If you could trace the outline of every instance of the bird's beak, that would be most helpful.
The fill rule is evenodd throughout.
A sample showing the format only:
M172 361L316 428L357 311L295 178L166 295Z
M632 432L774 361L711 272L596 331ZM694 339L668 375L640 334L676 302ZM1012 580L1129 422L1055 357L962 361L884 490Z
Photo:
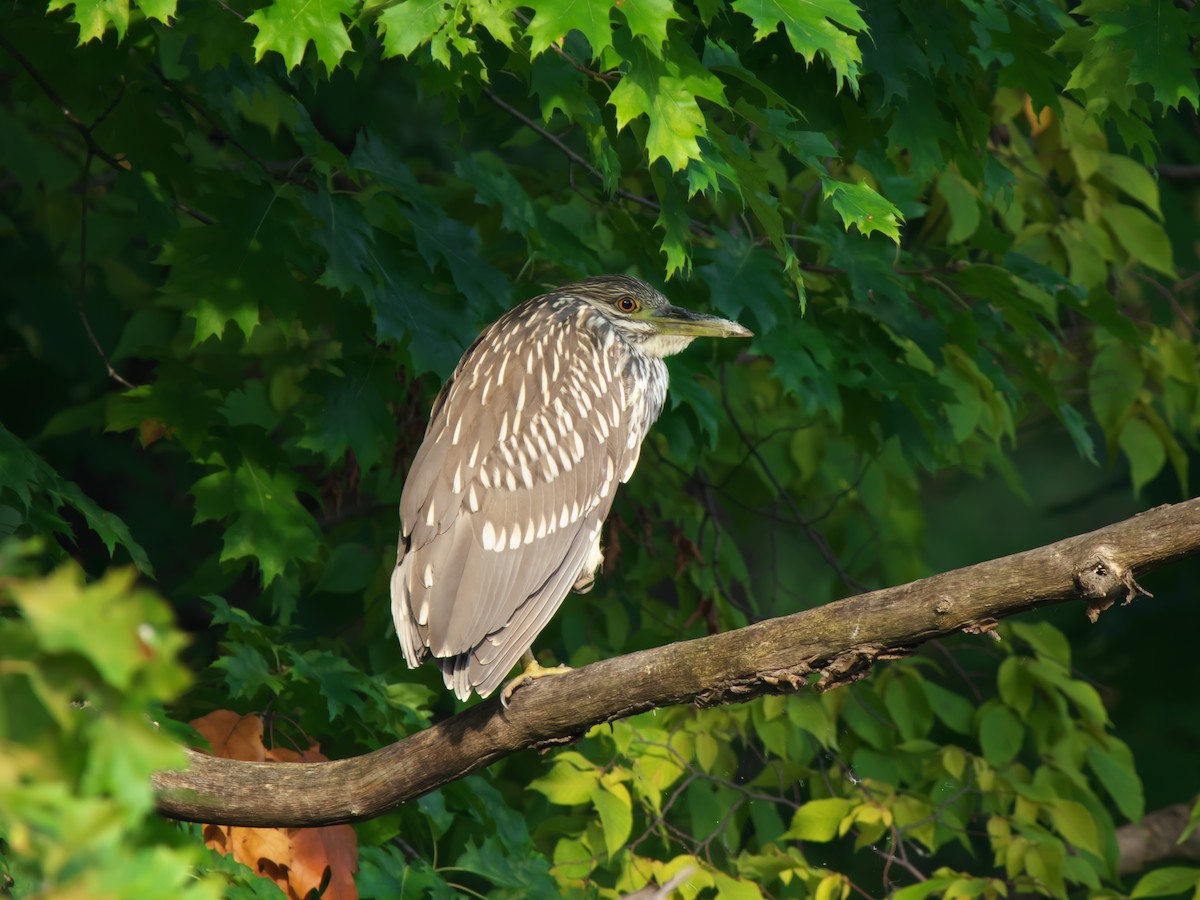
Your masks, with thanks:
M753 337L753 332L736 322L685 308L669 305L653 312L650 318L662 334L691 337Z

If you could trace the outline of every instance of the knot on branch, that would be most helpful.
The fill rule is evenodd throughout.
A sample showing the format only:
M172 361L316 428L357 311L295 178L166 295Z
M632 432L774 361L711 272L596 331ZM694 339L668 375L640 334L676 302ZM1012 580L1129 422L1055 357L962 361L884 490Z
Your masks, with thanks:
M1074 582L1082 598L1088 600L1087 617L1095 624L1101 613L1110 608L1119 598L1124 606L1139 596L1154 596L1136 582L1132 570L1116 561L1114 549L1106 545L1099 545L1087 556L1086 561L1074 572Z
M868 675L873 663L889 649L877 644L867 644L838 654L820 668L821 676L814 689L821 693L847 685L864 678Z
M807 678L815 669L807 662L802 662L793 666L760 672L748 677L724 682L712 686L694 698L694 705L701 708L732 702L744 702L766 694L779 694L794 693L808 684Z

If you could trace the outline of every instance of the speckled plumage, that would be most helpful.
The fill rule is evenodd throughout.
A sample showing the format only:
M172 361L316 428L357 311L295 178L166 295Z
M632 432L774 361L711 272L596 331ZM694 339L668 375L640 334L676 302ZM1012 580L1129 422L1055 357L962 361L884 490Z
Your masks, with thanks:
M504 679L572 589L588 588L600 563L599 536L618 482L627 482L636 465L644 436L663 408L669 376L661 357L685 348L694 336L668 334L641 312L672 306L652 287L629 276L600 276L568 285L520 304L487 328L469 348L434 403L430 424L409 472L400 504L401 530L397 563L391 582L393 616L406 661L414 668L430 654L439 661L446 685L464 700L474 690L485 697ZM617 303L637 302L638 315L624 315Z

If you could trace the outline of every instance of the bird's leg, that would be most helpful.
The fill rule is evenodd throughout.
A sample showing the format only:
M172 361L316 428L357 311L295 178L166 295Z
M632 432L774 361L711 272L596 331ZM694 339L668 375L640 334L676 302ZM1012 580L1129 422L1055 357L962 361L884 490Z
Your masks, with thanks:
M538 678L554 675L560 675L572 671L571 667L564 665L545 667L538 663L531 651L526 651L520 659L524 670L521 674L508 682L501 693L501 702L504 707L508 706L512 695L516 690Z

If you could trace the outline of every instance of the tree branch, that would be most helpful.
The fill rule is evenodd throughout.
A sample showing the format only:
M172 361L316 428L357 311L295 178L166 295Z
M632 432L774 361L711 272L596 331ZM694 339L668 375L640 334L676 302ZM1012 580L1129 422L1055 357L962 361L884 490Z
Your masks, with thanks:
M1116 832L1119 851L1118 871L1124 876L1142 871L1160 863L1173 860L1195 862L1200 861L1200 829L1195 830L1183 843L1178 841L1188 822L1191 809L1190 805L1180 803L1147 813L1139 822L1122 825Z
M796 690L818 674L817 690L829 689L865 677L875 660L900 657L919 644L962 631L974 633L990 629L1001 618L1051 604L1083 599L1091 619L1113 603L1131 601L1140 591L1133 576L1200 552L1200 498L1160 507L1111 526L1036 549L719 634L606 660L519 689L506 710L495 697L380 750L351 759L311 764L254 763L215 758L192 751L188 771L159 773L154 779L162 814L185 820L254 826L316 826L372 818L518 751L574 741L593 726L659 707L689 703L705 706Z

